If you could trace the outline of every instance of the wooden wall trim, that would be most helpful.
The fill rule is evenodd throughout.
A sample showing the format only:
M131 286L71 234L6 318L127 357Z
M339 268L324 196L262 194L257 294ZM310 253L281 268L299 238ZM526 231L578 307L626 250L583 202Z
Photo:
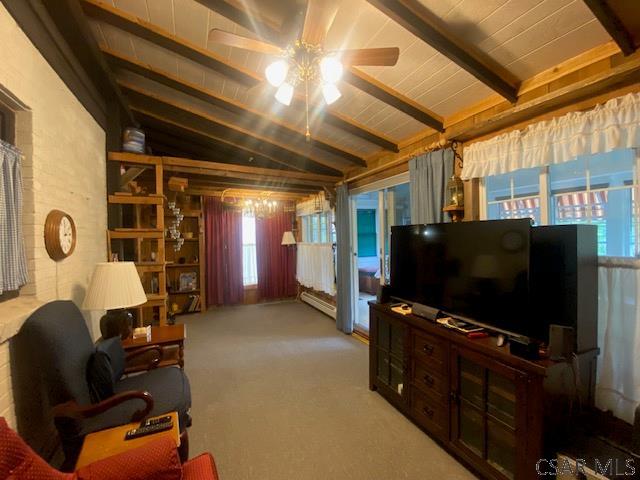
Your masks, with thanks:
M467 118L457 117L453 123L445 118L446 128L444 134L435 134L431 131L427 130L422 134L401 143L400 153L395 154L385 153L370 157L367 169L353 169L347 172L346 183L361 186L384 177L384 169L390 169L388 176L397 173L400 164L406 164L411 157L424 151L435 142L454 140L467 143L490 137L502 132L525 126L543 117L548 118L559 115L563 112L579 109L586 109L627 92L640 90L640 51L626 57L617 49L612 49L610 45L596 50L592 64L585 60L567 62L566 68L559 77L551 71L544 72L528 85L541 84L525 92L515 105L503 100L497 104L486 102L484 110L467 109Z

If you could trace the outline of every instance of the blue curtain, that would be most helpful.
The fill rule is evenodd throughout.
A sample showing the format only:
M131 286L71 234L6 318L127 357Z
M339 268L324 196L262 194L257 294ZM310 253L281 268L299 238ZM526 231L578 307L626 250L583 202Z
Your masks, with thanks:
M452 150L448 148L424 154L412 159L409 163L411 218L413 224L449 222L449 218L442 210L445 205L446 184L454 173L454 155Z
M336 270L337 282L337 308L336 325L337 329L348 334L352 333L354 321L352 314L353 308L353 290L351 270L351 250L350 246L351 224L348 189L347 185L339 185L337 189L336 214L335 220L336 224L337 260Z

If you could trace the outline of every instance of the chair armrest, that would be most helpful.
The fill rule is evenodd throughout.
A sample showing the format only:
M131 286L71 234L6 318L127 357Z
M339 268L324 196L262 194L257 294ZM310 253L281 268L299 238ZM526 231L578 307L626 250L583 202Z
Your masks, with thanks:
M65 417L77 419L84 419L93 417L103 413L110 409L127 401L136 399L145 401L145 407L133 413L131 420L133 422L140 421L150 413L154 405L153 397L147 391L126 391L115 395L98 403L85 406L81 406L77 402L73 400L57 405L53 408L53 413L54 417Z
M139 356L146 354L150 352L155 352L158 354L146 365L146 370L150 370L156 368L162 360L164 352L162 347L159 345L149 345L128 353L125 357L125 365L131 360Z

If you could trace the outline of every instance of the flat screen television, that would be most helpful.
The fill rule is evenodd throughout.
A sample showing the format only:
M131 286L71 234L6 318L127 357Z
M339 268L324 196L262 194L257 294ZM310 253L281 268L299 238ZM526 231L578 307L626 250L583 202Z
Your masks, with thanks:
M534 332L528 318L530 249L531 243L531 223L529 219L517 219L399 226L391 227L391 239L390 280L392 296L411 303L415 302L442 310L452 316L507 332L528 336Z

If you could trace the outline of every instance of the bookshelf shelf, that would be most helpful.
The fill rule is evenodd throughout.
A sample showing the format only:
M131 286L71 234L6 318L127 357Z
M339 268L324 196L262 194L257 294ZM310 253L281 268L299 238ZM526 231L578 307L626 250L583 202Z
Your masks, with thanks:
M175 199L176 205L184 217L180 225L181 234L184 239L184 243L179 251L174 251L176 240L165 238L166 251L168 263L166 267L167 275L167 283L174 289L169 293L168 302L169 308L178 315L206 310L205 277L202 259L204 258L204 224L202 212L202 197L178 192L168 192L169 198ZM194 290L180 290L181 283L180 281L181 275L195 275ZM165 214L165 224L169 224L173 217L168 210ZM191 231L193 238L184 238L184 234Z

